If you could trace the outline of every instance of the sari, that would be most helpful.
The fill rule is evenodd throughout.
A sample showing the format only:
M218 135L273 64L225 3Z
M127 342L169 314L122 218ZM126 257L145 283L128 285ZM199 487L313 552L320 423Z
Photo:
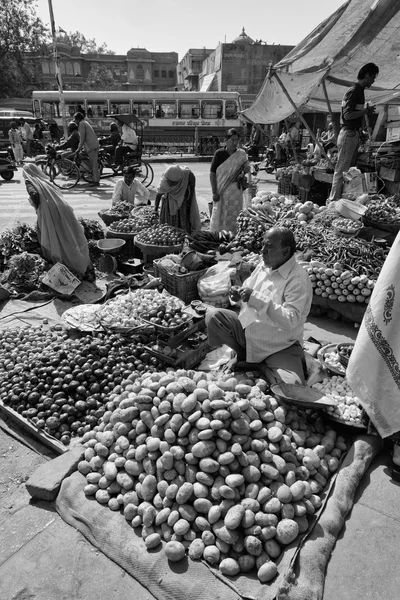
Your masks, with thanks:
M195 176L187 166L173 165L164 172L157 190L157 194L163 194L163 198L160 211L160 223L167 224L182 229L188 232L201 229L201 224L195 189Z
M346 371L346 376L353 390L381 437L386 438L400 431L400 329L398 325L400 318L400 268L399 264L400 242L400 232L392 246L380 273L369 302Z
M44 258L50 262L55 263L60 262L81 276L85 274L90 264L88 245L83 226L79 222L72 208L64 199L61 192L35 164L29 164L23 168L23 176L27 184L31 185L37 193L39 197L37 208L37 223L38 237Z
M236 233L236 219L243 207L243 189L238 183L237 179L248 159L245 151L239 148L217 168L216 174L217 182L217 189L219 196L219 202L213 202L213 206L210 227L211 232L218 232L222 230L227 230Z

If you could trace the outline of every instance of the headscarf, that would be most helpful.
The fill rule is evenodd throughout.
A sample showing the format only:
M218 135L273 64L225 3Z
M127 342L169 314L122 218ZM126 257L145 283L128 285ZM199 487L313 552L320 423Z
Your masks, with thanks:
M169 206L171 215L176 215L178 212L184 200L186 191L188 186L189 178L191 170L186 166L172 165L166 169L166 170L162 176L157 192L158 193L168 195Z
M37 211L39 237L44 256L54 263L59 262L70 268L81 275L85 273L90 263L88 246L83 227L76 217L72 208L65 200L60 190L54 185L40 168L33 164L27 164L23 170L23 176L25 180L30 182L39 195L39 205Z

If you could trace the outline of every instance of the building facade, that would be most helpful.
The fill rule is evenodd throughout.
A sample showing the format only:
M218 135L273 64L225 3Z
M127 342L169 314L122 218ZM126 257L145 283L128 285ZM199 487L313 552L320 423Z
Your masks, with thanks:
M269 45L261 41L255 41L246 34L243 27L242 33L230 43L220 43L216 49L203 61L202 70L199 76L199 89L203 91L238 91L244 99L247 94L251 103L255 96L259 91L267 74L269 66L277 63L295 46L281 45Z
M119 90L174 90L177 84L177 76L178 54L174 52L151 52L143 48L133 48L124 55L98 54L81 54L79 48L60 42L57 45L63 85L64 89L87 89L92 82L100 81L105 82ZM55 68L52 47L48 47L48 53L40 57L44 84L44 89L57 89L57 83L55 79Z
M206 49L205 47L201 49L189 49L183 58L179 63L177 69L177 85L180 90L197 91L199 90L199 77L202 72L203 67L203 63L214 50L215 49Z

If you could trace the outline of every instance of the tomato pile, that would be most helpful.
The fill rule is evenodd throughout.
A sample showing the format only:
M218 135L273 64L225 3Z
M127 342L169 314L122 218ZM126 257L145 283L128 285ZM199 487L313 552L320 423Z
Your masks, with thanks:
M164 246L179 245L183 243L186 234L183 230L167 225L159 225L141 231L137 237L137 241L147 244Z
M98 334L94 336L88 335L77 340L70 339L61 326L55 326L51 331L36 327L9 329L0 332L0 346L2 359L0 361L0 399L24 417L29 419L37 428L46 431L66 445L70 442L72 436L81 436L97 425L105 412L104 404L108 395L113 389L134 372L159 370L161 363L147 353L138 338L136 342L117 335Z
M132 218L126 218L115 222L110 225L109 230L113 232L124 233L135 233L137 230L137 220Z
M140 314L142 318L156 325L160 325L164 327L177 328L185 324L191 317L187 314L182 312L182 308L179 306L169 306L166 304L160 304L148 312Z

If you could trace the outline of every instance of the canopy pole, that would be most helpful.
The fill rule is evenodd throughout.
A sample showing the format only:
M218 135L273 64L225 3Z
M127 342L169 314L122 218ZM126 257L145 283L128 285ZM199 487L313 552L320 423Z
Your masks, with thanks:
M285 123L287 134L289 137L289 142L292 149L293 155L297 163L298 161L298 157L296 149L292 139L290 135L288 119L284 119Z
M297 115L301 121L304 126L310 134L311 139L313 140L314 144L320 146L318 142L314 133L308 125L303 116L296 105L291 98L289 94L281 80L277 74L274 71L272 74L277 80L285 95L294 109ZM321 150L321 154L329 161L329 159L323 147Z
M337 128L333 118L333 114L331 105L327 91L326 84L326 78L324 77L322 81L322 83L323 91L328 110L329 113L332 117L332 121L334 133L337 140L338 134Z
M55 65L55 72L56 80L58 88L60 100L60 105L63 128L65 138L69 137L68 136L68 132L65 109L65 104L63 90L62 77L59 63L59 59L57 47L57 41L55 23L53 8L52 4L52 0L48 0L50 19L51 30L52 34L53 46L53 53Z

